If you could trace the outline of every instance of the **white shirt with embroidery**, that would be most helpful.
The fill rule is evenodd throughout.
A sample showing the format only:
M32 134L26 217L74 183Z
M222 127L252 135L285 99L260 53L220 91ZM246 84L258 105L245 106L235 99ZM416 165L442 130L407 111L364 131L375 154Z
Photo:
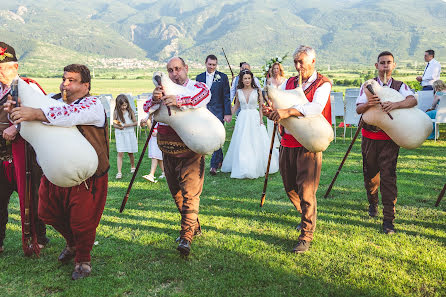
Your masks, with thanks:
M211 97L211 93L208 87L203 83L188 79L184 84L185 90L185 94L179 94L176 96L177 100L177 103L180 107L180 109L196 108L205 107L209 102ZM152 100L152 96L150 96L143 106L143 109L147 114L151 108L157 110L160 106L160 104L153 104ZM162 125L166 124L160 123Z
M295 105L291 107L299 111L303 116L316 115L321 114L327 103L328 99L330 95L331 88L331 84L329 82L325 82L317 88L314 94L312 102L300 105ZM317 79L317 72L315 71L305 83L302 83L302 87L304 91ZM279 88L285 91L286 85L286 80Z
M358 98L357 96L356 104L363 104L368 102L367 96L366 95L364 91L365 84L363 84L360 89L360 92ZM404 82L400 87L399 92L405 98L408 96L412 95L413 96L414 94L410 89ZM390 78L387 83L388 86L390 86L393 80L393 78ZM383 86L383 82L378 78L378 80L377 80L380 85Z
M99 127L103 127L106 121L104 108L99 99L93 96L82 98L78 103L78 100L71 104L66 104L62 106L57 106L41 108L49 123L43 123L45 124L57 126L68 127L79 125L93 125ZM63 102L62 98L58 99L58 102Z
M433 58L433 59L430 60L426 66L424 73L422 77L421 85L424 87L425 86L432 86L433 82L440 79L441 65L438 61Z

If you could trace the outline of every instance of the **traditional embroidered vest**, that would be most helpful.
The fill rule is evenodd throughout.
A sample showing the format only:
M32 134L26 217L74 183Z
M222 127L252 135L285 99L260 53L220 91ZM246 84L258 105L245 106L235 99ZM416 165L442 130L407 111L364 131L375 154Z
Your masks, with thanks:
M98 127L91 125L78 125L77 128L93 147L98 155L98 166L95 176L99 177L105 175L108 171L110 167L109 162L109 147L108 128L107 117L103 127Z
M158 125L157 143L159 148L163 153L171 155L175 157L182 158L190 157L196 154L196 153L190 150L184 143L179 136L174 130L174 129L169 126L165 125Z
M363 136L370 139L379 140L391 140L391 138L383 131L378 127L364 123L361 132ZM402 81L398 81L392 78L392 81L390 86L389 87L397 91L399 91L403 83ZM378 82L378 77L375 77L374 80Z
M315 93L318 87L327 82L331 83L329 79L318 73L317 72L317 77L315 81L304 91L304 93L309 102L312 102ZM303 147L291 134L285 133L284 128L281 124L279 127L280 134L282 134L281 145L285 147ZM322 114L327 120L331 125L331 107L330 94L329 96L326 105L323 110ZM298 81L298 77L292 77L287 80L286 86L285 90L296 89Z
M98 167L94 175L94 176L99 177L105 175L108 171L110 167L109 162L109 147L108 128L108 124L106 115L104 110L105 119L104 126L100 127L97 127L93 125L78 125L76 126L81 133L93 147L97 153L98 159ZM55 94L52 98L56 99L60 99L62 97L61 94ZM88 93L86 96L75 101L74 103L77 103L84 98L90 96Z

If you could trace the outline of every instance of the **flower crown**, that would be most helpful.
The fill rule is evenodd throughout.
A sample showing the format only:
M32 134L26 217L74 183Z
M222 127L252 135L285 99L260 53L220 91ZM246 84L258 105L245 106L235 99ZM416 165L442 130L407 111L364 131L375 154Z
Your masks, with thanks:
M271 67L274 63L279 63L281 64L283 60L287 57L288 53L285 54L285 55L281 57L277 56L277 55L269 60L267 60L265 65L262 66L263 76L264 77L266 78L268 74L268 72Z

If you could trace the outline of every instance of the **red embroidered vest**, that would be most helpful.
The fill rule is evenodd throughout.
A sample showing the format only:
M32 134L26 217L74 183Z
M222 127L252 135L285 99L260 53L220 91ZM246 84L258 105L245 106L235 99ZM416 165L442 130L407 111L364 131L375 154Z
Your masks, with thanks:
M331 84L330 80L317 72L317 78L304 92L309 102L312 102L315 93L318 87L327 82ZM284 132L284 126L280 126L280 131L283 131L282 133L281 145L285 147L302 147L302 145L290 134ZM330 94L329 94L327 102L322 112L322 114L327 120L331 125L331 107ZM297 86L297 77L291 77L286 84L286 90L295 89Z

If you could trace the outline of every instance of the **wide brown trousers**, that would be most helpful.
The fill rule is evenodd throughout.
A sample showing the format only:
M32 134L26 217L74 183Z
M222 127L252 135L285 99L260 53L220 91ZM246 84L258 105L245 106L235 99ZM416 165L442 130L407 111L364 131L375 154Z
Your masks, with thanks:
M187 240L192 241L195 230L200 230L200 225L198 219L200 196L203 188L204 178L204 171L205 163L204 156L198 154L194 154L190 157L179 158L163 152L163 158L165 174L167 183L172 196L181 215L181 226L180 237Z
M380 189L382 200L384 221L393 221L395 217L395 207L397 199L396 172L397 161L400 147L391 140L375 140L364 137L362 137L362 149L363 163L364 183L369 204L377 205L379 201L378 196L378 187Z
M301 219L302 229L298 240L312 241L314 232L316 227L317 207L316 194L320 179L322 160L322 152L316 153L309 152L306 148L302 147L292 148L280 146L279 162L279 166L285 190L289 198L297 210L302 214Z

